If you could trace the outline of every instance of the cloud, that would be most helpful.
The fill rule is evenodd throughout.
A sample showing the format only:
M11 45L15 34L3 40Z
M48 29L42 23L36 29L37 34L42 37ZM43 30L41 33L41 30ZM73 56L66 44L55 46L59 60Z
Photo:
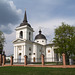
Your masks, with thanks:
M5 41L4 50L6 54L6 55L10 55L13 54L14 50L13 44L13 40L15 40L15 36L16 34L14 30L11 34L4 34L6 38Z
M54 36L54 29L61 25L62 21L63 22L72 26L75 26L75 22L74 19L67 18L69 19L65 18L67 19L60 18L56 19L58 18L54 18L54 19L42 22L38 23L39 22L32 23L32 26L35 32L34 33L34 39L35 37L38 33L39 29L40 26L42 30L42 35L43 33L46 37L48 41L49 44L49 41L53 40Z
M40 23L36 22L34 24L34 21L31 25L34 30L34 31L33 35L34 33L33 37L36 38L34 37L38 34L39 28L40 27L41 27L42 33L43 34L45 35L47 39L47 43L49 43L53 40L54 36L54 29L61 25L62 22L66 22L64 23L75 26L75 22L72 18L71 20L69 19L64 19L60 18L58 19L54 19L42 22L38 22ZM13 42L12 44L13 40L15 40L16 33L14 30L13 33L9 34L5 34L6 39L5 48L4 49L6 53L6 55L10 55L13 54L14 47L13 46ZM14 28L15 28L15 27L14 26Z
M61 22L64 22L70 25L71 25L75 26L75 20L74 22L75 16L75 9L74 11L75 5L75 1L69 0L21 0L23 1L19 0L12 0L14 1L8 0L0 0L0 29L4 31L3 32L7 33L9 34L5 34L6 40L5 49L3 49L7 51L6 52L7 56L8 54L12 54L13 52L13 46L12 42L15 38L15 32L12 32L12 30L16 28L17 25L15 24L19 23L19 24L22 22L19 22L20 18L20 14L22 17L24 15L21 15L22 11L19 9L16 8L20 8L24 10L26 7L27 11L27 15L28 21L31 25L33 28L35 32L34 33L34 37L33 35L34 39L37 34L38 34L39 28L40 27L42 27L42 35L43 33L46 37L48 41L49 41L53 40L54 34L54 29L61 25ZM14 5L13 1L15 2L16 6ZM23 20L23 17L22 18Z
M21 18L20 16L22 12L21 9L17 9L13 2L14 1L8 0L0 0L0 30L1 30L6 33L11 33L12 32L12 28L10 31L10 25L8 24L16 25L21 19ZM3 29L4 29L4 30L3 31Z
M27 0L29 1L24 0L22 1L26 3L25 7L27 7L28 13L31 15L29 16L33 21L37 20L36 21L38 20L39 22L43 21L47 21L49 19L58 18L62 17L63 18L67 18L65 17L70 18L74 18L75 16L75 9L74 11L75 5L75 1L69 0L43 0L31 1ZM33 16L33 20L32 18Z
M1 25L0 28L0 30L8 34L12 33L12 30L8 24L7 26Z

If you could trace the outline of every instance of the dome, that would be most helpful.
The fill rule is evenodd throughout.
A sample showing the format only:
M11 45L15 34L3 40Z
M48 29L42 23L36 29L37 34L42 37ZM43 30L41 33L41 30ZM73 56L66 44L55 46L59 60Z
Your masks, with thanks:
M40 30L38 35L35 36L35 40L38 39L45 39L46 41L46 37L42 34L41 35L41 30Z

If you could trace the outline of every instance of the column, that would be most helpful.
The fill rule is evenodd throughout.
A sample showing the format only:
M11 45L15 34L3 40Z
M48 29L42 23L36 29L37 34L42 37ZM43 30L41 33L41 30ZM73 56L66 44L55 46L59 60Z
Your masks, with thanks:
M14 46L14 62L17 62L17 46Z
M36 44L33 44L33 53L36 53L34 57L33 55L32 60L35 56L35 63L36 62L38 62L38 59L37 60L36 58L38 58L38 53L37 46ZM34 61L33 60L33 62L34 62Z
M24 59L24 66L28 65L27 64L27 56L25 54Z
M25 44L24 46L24 51L23 52L25 56Z
M41 57L42 61L42 67L44 64L44 55L42 53Z
M27 38L24 39L28 40L28 36L27 27L26 29L26 33L25 37Z
M54 54L54 48L52 46L51 50L52 48L52 62L56 61L55 60L54 57L55 59Z
M3 55L3 64L2 64L4 67L5 63L5 55Z
M21 54L22 52L21 58L21 62L24 62L24 45L22 45L22 50Z
M16 47L16 59L15 57L16 61L17 62L18 62L17 58L18 60L18 54L17 45Z
M25 55L27 55L27 51L26 53L27 48L26 47L27 45L25 43L25 52L24 50Z
M14 60L16 57L16 46L14 46ZM13 61L16 62L16 60Z
M13 65L13 56L9 57L11 58L10 64Z
M65 68L66 65L65 56L64 52L62 55L63 59L63 65Z

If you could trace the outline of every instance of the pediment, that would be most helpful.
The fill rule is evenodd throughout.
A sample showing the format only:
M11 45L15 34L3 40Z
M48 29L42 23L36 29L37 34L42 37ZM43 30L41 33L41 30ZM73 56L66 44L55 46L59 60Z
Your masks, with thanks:
M12 42L15 43L25 42L25 40L23 39L17 39Z

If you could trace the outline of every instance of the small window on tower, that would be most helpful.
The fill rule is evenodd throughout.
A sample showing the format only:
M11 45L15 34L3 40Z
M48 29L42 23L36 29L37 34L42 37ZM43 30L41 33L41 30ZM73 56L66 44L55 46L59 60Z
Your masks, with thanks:
M20 31L20 38L23 38L23 31Z

